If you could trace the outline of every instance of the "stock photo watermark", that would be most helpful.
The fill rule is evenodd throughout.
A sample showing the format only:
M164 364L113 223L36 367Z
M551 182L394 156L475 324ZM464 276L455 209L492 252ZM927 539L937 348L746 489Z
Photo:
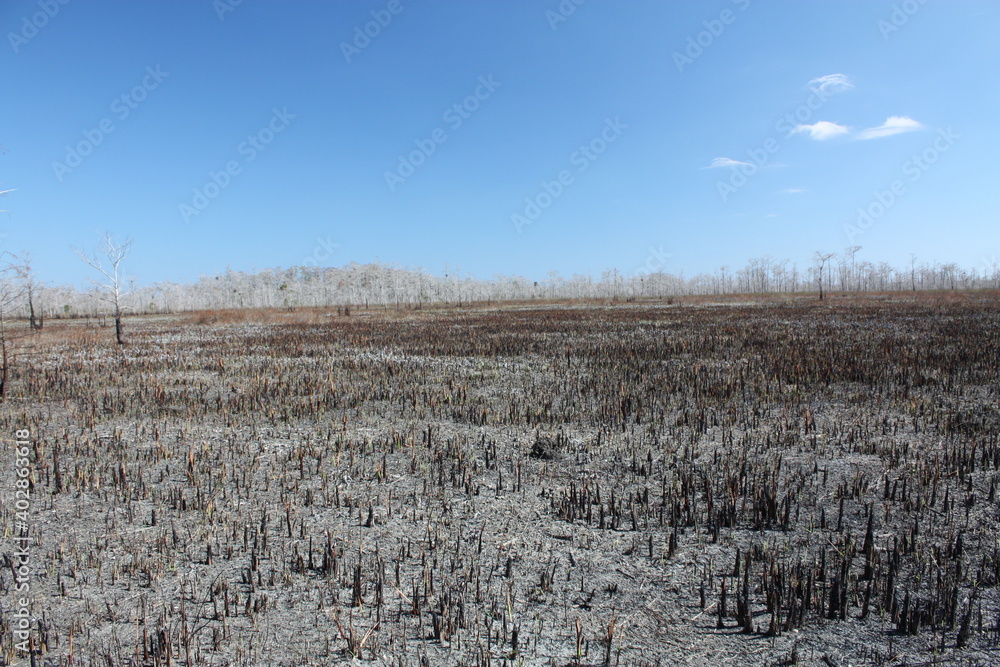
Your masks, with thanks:
M96 126L82 131L83 138L75 144L65 146L65 155L62 161L53 161L51 165L55 176L59 182L81 165L107 137L117 129L116 123L124 122L169 75L169 72L164 72L158 66L146 66L146 73L139 84L116 98L109 106L111 114L101 119Z
M213 0L212 5L220 22L224 21L227 14L234 12L238 6L242 4L244 0Z
M633 277L641 277L663 272L666 268L669 260L673 255L665 251L662 245L656 248L650 246L648 249L648 254L644 263L633 270Z
M417 169L426 162L428 158L436 152L439 146L449 139L448 133L444 127L437 127L425 137L414 140L415 149L404 155L399 155L395 170L384 172L384 177L390 192L395 192L396 188L416 173ZM502 84L494 80L492 74L480 77L476 89L462 100L450 106L442 115L442 120L451 131L456 131L481 107L482 103L489 99Z
M342 41L339 45L347 63L350 64L355 56L360 55L392 22L395 16L399 15L406 7L401 0L390 0L382 9L370 10L371 20L355 27L351 41Z
M194 188L190 203L179 203L179 212L185 223L189 223L192 217L200 215L232 182L242 171L244 166L254 161L274 140L278 134L282 133L297 116L288 112L287 108L280 109L274 108L270 120L256 132L248 136L236 146L236 153L241 159L230 159L217 171L210 171L206 182L200 187Z
M568 20L586 0L562 0L555 10L546 10L545 17L551 28L554 32L558 28L560 24Z
M731 172L729 179L725 181L719 180L716 184L716 189L722 201L726 202L731 194L735 193L747 183L762 168L766 166L771 157L779 151L781 146L774 137L766 139L760 148L748 149L746 152L749 162L722 157L716 158L708 168L729 168Z
M904 1L893 5L891 15L886 19L881 19L877 22L877 26L885 42L888 41L891 35L899 30L908 23L911 18L918 13L921 8L926 4L928 0L904 0Z
M615 143L629 126L616 117L615 119L606 118L604 127L599 134L588 142L579 146L569 157L569 162L574 169L561 169L553 180L541 180L539 192L524 199L525 204L520 212L516 212L509 217L518 234L523 233L524 228L535 223L540 217L575 181L576 175L585 172L599 157L605 153L611 144Z
M328 234L326 238L316 237L316 245L311 254L302 259L302 265L316 267L320 266L329 262L335 252L341 245L333 242Z
M716 18L706 20L702 22L704 29L693 35L688 37L685 48L681 51L674 51L672 55L673 61L679 72L683 73L685 67L691 65L707 51L725 31L727 27L736 21L739 14L728 8L721 11ZM751 5L751 0L730 0L740 11L744 11Z
M19 53L21 48L37 35L61 10L71 0L40 0L37 4L39 11L22 17L21 28L17 33L12 31L8 33L8 40L15 54Z
M9 625L13 636L15 649L21 657L29 656L32 619L30 611L31 595L30 575L31 555L30 548L32 544L30 515L32 482L31 466L30 431L26 429L20 429L15 432L14 498L11 504L14 516L14 523L12 540L16 546L9 558L10 566L14 579L12 590L14 597Z
M781 138L787 139L807 128L816 127L808 125L814 114L820 110L833 95L852 89L853 85L844 74L830 74L811 80L806 86L810 93L805 100L794 109L781 116L774 124L775 131L783 134L782 138L773 136L766 139L759 147L748 149L745 154L749 161L732 159L727 157L716 158L706 169L715 168L730 168L730 176L726 179L721 179L716 182L716 190L723 202L745 185L782 149Z
M852 89L854 86L844 74L831 74L811 80L807 85L810 95L793 110L785 114L774 123L774 130L783 133L783 138L787 139L798 133L802 132L812 118L834 95Z
M874 191L872 201L866 206L857 208L855 222L844 224L843 229L848 240L852 243L869 231L879 219L885 216L908 191L909 186L919 181L923 176L954 144L962 136L954 133L950 127L946 130L940 129L931 145L918 154L914 154L902 164L901 171L905 179L895 179L884 189Z

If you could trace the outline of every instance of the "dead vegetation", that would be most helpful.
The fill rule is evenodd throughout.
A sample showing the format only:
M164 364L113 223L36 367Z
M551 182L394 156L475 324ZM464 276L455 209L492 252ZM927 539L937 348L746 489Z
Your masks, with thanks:
M81 326L50 322L12 376L2 418L7 433L30 425L34 442L32 532L35 660L51 665L312 665L354 660L390 665L670 665L686 659L692 664L994 664L1000 644L998 489L1000 482L1000 300L990 293L951 297L784 300L719 306L685 302L537 308L472 308L397 314L383 311L270 311L260 318L236 310L133 322L124 348ZM0 589L10 596L12 569L5 554ZM9 664L17 657L5 628L3 656ZM6 504L0 519L14 525Z

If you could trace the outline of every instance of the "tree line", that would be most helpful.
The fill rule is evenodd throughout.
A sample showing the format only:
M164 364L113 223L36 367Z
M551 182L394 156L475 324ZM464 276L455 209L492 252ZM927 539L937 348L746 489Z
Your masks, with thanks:
M337 267L301 266L245 272L229 270L188 284L169 282L139 284L124 269L132 242L105 234L93 253L75 252L93 270L91 289L47 285L35 275L27 255L11 256L0 276L0 327L3 316L29 319L31 328L40 328L45 318L114 317L117 338L121 340L123 314L155 314L218 309L324 307L420 308L426 305L539 300L664 298L689 295L800 293L867 292L987 289L1000 289L1000 269L995 260L971 269L953 263L919 262L914 255L906 266L896 267L859 258L860 246L852 246L839 253L816 252L809 266L802 268L789 260L770 257L752 258L741 268L721 267L717 271L687 277L681 272L638 270L628 275L612 268L595 277L578 274L565 278L552 271L543 281L501 274L485 281L447 268L440 274L378 262L363 264L351 263Z

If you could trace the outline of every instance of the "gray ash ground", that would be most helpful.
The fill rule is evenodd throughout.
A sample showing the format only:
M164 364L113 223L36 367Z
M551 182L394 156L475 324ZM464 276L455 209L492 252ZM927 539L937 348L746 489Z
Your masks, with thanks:
M983 293L882 299L770 299L752 303L588 304L397 311L258 313L228 324L226 314L130 319L128 346L117 349L110 330L51 320L41 335L19 337L16 370L2 414L6 433L30 427L33 442L31 536L35 663L41 665L604 665L983 665L1000 663L1000 540L997 489L1000 484L1000 294ZM5 540L1 584L4 664L30 664L12 645L12 542ZM4 502L0 521L14 526L13 507Z

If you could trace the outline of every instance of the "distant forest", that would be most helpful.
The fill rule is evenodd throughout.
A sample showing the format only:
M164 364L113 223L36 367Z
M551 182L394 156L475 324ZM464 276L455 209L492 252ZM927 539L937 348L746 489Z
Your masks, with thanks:
M214 309L319 307L368 307L415 308L427 304L576 299L614 299L625 300L689 295L952 290L1000 289L1000 268L994 261L975 268L963 268L954 263L924 263L913 260L904 268L858 259L856 246L838 254L816 253L811 264L803 269L792 262L765 257L749 260L743 268L720 267L717 271L690 276L642 268L627 274L615 269L605 270L597 280L588 274L563 277L552 271L546 280L534 281L518 276L499 275L485 281L450 271L441 274L379 263L266 269L254 272L227 271L219 275L204 276L193 284L161 283L138 285L125 259L120 278L120 298L123 311L135 315ZM111 313L114 307L101 280L90 290L46 285L30 268L20 265L6 275L6 315L43 318L85 317Z

